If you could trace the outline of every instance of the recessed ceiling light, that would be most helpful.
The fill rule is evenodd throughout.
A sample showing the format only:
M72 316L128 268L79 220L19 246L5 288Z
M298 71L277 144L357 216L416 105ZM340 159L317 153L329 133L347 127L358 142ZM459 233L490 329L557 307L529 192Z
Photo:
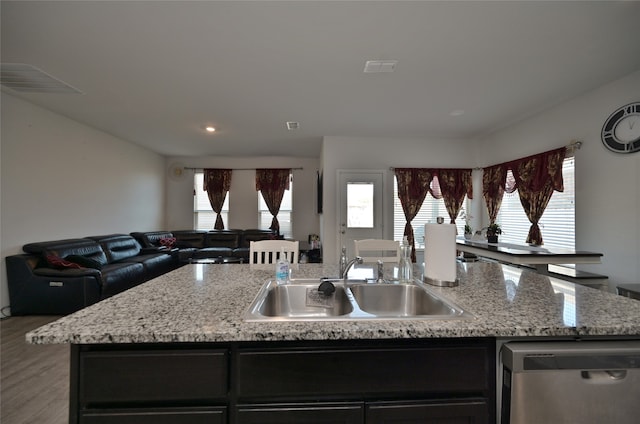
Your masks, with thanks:
M300 124L297 122L291 121L287 121L286 124L288 130L295 130L299 129Z
M212 133L216 131L216 129L215 128L211 126L207 126L205 129L207 130L205 131Z

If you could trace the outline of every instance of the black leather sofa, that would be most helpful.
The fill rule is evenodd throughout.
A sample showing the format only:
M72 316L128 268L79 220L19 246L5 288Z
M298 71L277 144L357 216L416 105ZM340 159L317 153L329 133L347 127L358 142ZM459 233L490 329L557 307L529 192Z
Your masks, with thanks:
M143 248L132 236L123 234L110 235L32 243L23 246L24 254L6 256L6 265L11 311L12 315L56 314L64 315L78 310L177 268L182 265L175 251L164 247Z
M236 258L246 264L249 259L249 249L251 241L273 239L281 237L268 230L255 229L239 230L232 229L230 230L214 230L210 231L194 230L159 231L153 232L136 232L131 234L142 246L150 248L162 246L162 240L174 239L172 246L178 249L179 260L187 262L192 259L215 259Z
M129 234L116 234L32 243L23 246L23 254L13 255L5 257L11 310L11 315L29 315L44 314L65 315L76 311L182 266L193 259L212 258L238 258L240 262L248 262L250 241L276 238L269 230L227 230L213 231L181 230L173 231L136 232Z

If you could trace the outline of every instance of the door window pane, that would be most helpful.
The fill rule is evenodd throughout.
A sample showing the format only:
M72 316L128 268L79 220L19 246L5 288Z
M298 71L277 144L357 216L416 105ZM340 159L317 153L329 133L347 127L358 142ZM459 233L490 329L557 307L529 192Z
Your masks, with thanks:
M347 183L347 228L374 228L374 183L352 183Z

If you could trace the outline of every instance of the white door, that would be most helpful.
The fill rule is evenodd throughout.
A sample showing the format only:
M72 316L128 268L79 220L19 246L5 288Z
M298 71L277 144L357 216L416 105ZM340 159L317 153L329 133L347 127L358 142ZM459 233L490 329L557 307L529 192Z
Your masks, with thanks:
M339 251L343 245L347 247L347 254L349 258L354 256L353 240L374 238L375 239L383 239L383 188L384 172L379 170L367 171L360 171L338 170L339 196Z

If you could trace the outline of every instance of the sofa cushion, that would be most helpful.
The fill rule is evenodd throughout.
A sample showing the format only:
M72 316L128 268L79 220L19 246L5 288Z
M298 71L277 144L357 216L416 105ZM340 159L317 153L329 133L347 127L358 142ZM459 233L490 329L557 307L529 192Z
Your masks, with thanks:
M139 254L141 249L140 245L132 236L123 234L110 234L112 235L96 236L87 237L99 243L105 253L109 263L117 262L137 255Z
M95 240L86 239L70 239L35 243L31 243L23 246L23 250L28 253L43 255L53 255L64 258L70 255L78 255L92 259L103 265L107 263L107 258L101 246Z
M205 247L204 239L205 237L206 231L194 230L181 230L177 231L170 231L176 239L176 242L174 246L181 249L186 248L201 248Z
M145 281L144 267L141 263L131 262L119 262L117 263L110 263L104 266L102 272L102 287L101 298L106 298L126 290L139 284Z
M125 259L123 262L131 262L143 264L147 278L155 277L175 269L178 264L178 258L166 253L152 253L150 254L142 254Z
M100 270L102 269L103 264L91 258L80 255L68 255L65 259L70 262L77 264L82 267L86 268L90 268Z
M199 249L193 252L190 258L208 258L229 257L233 257L233 249L226 247L208 247L206 248Z
M235 248L239 247L240 243L241 235L241 231L237 230L217 230L206 233L205 238L205 248L214 247Z
M243 231L242 241L239 247L248 248L250 247L250 242L253 241L268 240L278 238L277 234L274 234L272 231L268 230L252 229L248 229Z

